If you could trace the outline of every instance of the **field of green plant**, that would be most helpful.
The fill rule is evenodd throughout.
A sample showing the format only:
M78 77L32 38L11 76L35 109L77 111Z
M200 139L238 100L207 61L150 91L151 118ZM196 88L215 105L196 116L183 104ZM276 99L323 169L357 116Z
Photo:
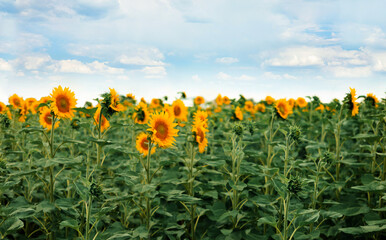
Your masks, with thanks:
M1 239L190 239L222 240L227 239L297 239L386 239L386 139L386 101L371 94L359 95L352 89L329 103L322 103L317 96L294 99L274 99L270 97L260 101L243 98L231 99L220 95L211 102L202 97L188 98L182 91L180 99L153 99L150 103L135 98L132 94L120 95L113 89L101 95L97 107L87 102L83 108L76 105L76 97L70 89L58 86L50 95L39 100L12 95L7 104L0 103L0 235Z

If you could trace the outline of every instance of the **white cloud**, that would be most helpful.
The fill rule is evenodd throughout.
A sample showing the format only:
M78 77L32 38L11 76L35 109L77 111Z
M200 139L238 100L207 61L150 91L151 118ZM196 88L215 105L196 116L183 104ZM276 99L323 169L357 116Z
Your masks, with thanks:
M72 59L68 60L62 60L56 61L51 65L47 68L55 72L68 73L77 73L86 74L101 73L118 74L122 74L125 70L120 68L115 68L107 66L105 63L96 61L89 63L84 63L78 60Z
M0 71L12 71L13 69L11 64L7 61L1 58L0 59Z
M236 58L230 57L223 57L221 58L216 58L215 62L217 63L230 64L239 62L240 61Z
M219 72L216 76L217 79L221 81L252 81L256 80L256 77L251 76L243 74L244 75L236 76L232 76L223 72Z
M218 80L231 80L232 78L233 77L225 73L221 72L219 72L216 76Z
M380 52L376 53L373 53L373 59L374 69L375 71L379 71L386 72L386 52Z
M52 60L50 56L46 54L36 54L32 55L26 55L14 60L14 64L15 64L18 66L22 66L24 69L29 70L36 70L44 67L51 62L52 62Z
M197 75L193 75L192 78L193 81L197 82L201 82L202 81L200 77Z
M278 74L275 74L271 72L266 72L261 76L264 78L268 80L280 80L282 79L295 80L298 78L294 76L286 73L282 75Z
M133 53L129 56L125 55L125 54L120 56L119 58L119 62L123 64L134 65L141 65L156 66L160 66L165 65L163 61L164 59L164 55L156 48L149 48L145 49L141 48L143 49L139 49L134 53Z
M144 77L149 78L161 78L166 75L167 75L166 70L163 66L157 66L153 67L147 66L148 67L144 67L141 71L142 72L147 76Z
M332 67L328 68L328 71L332 72L335 77L346 78L361 78L368 77L372 74L372 70L371 67L368 66L364 67L350 67L352 68L346 67L342 67L338 66L340 67Z

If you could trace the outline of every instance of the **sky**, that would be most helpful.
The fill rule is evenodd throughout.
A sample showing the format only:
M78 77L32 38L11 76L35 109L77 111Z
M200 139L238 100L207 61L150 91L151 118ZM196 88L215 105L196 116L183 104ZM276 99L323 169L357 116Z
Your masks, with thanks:
M71 88L78 100L78 107L114 87L121 96L132 92L138 99L143 97L147 100L168 96L170 102L180 95L176 93L184 90L189 98L200 95L209 100L220 94L235 98L240 94L258 101L269 95L275 98L294 98L315 95L327 102L334 98L343 99L350 87L355 88L360 96L372 92L379 98L385 98L386 83L386 0L349 0L345 1L327 0L143 0L0 0L0 101L8 103L8 97L15 93L26 98L48 96L57 85Z

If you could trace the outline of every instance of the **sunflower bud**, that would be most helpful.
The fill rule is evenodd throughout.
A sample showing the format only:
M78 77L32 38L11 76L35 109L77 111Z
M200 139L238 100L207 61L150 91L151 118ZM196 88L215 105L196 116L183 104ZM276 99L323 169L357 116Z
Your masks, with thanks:
M2 128L9 128L10 124L11 123L9 119L6 115L0 114L0 124Z
M302 189L301 183L299 179L298 178L298 177L294 178L291 178L288 183L288 187L287 185L288 191L289 191L294 194L297 195L297 193L299 193Z
M98 185L96 183L92 183L90 187L90 194L97 198L99 198L103 195L102 188Z
M241 125L243 124L237 123L235 124L234 124L232 129L233 133L237 135L237 136L241 136L243 135L244 127Z
M301 131L300 127L296 125L292 125L291 127L290 125L289 132L289 138L293 140L296 143L298 143L301 136Z
M80 122L79 119L74 118L73 120L72 118L71 125L72 129L77 130L80 128L79 123Z

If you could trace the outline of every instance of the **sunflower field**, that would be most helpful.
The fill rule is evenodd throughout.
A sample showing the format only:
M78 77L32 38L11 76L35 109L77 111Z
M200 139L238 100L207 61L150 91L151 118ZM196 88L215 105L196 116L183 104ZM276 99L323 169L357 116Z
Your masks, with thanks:
M370 94L358 96L354 88L328 103L324 103L316 96L294 99L275 99L269 96L260 102L240 96L234 100L220 95L212 102L200 96L189 98L181 91L179 99L168 101L167 97L147 102L143 99L137 100L133 94L119 95L113 88L101 95L94 107L89 101L82 107L77 106L76 96L71 89L58 86L40 100L11 95L8 105L0 103L0 239L7 239L186 239L220 240L225 239L273 239L277 240L304 239L386 239L386 140L386 101Z

